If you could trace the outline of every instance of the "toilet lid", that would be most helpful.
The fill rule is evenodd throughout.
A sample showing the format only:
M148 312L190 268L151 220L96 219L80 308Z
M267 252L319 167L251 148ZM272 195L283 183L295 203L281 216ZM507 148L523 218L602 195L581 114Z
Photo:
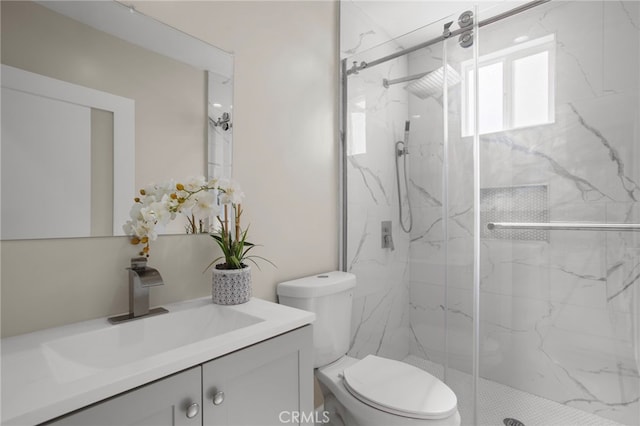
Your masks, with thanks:
M423 370L402 362L378 357L373 355L368 356L345 369L343 373L344 384L351 394L366 404L390 413L412 418L425 419L441 419L452 415L457 409L457 397L448 386L435 377Z

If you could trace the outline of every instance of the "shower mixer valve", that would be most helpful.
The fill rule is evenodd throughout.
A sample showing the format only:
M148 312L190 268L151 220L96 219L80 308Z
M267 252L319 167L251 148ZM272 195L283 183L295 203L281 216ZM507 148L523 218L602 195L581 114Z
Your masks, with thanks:
M393 241L392 232L392 228L391 221L381 221L381 248L385 249L387 248L392 251L395 249Z

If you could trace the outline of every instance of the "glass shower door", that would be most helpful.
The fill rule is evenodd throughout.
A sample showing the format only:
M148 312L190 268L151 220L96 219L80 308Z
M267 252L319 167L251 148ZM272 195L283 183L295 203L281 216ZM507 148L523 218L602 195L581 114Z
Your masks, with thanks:
M470 425L473 411L472 375L473 347L473 211L473 138L463 133L461 124L462 112L462 65L473 60L473 49L461 45L458 35L454 35L407 54L407 72L412 79L403 84L408 95L408 114L411 126L409 164L409 193L414 222L410 237L408 264L409 278L409 320L410 342L409 361L437 376L450 386L458 398L458 408L463 422ZM431 40L450 31L460 31L459 12L431 25L430 35L420 41Z
M478 95L477 110L480 178L479 199L474 207L480 221L480 272L477 278L480 311L478 354L478 424L640 424L639 328L640 288L640 231L593 228L588 224L640 224L640 134L639 103L640 3L632 1L557 2L553 1L479 29L477 40L478 79L474 79L473 69L463 75L462 90L472 94L469 109ZM473 114L462 118L462 127L475 124ZM559 224L560 230L543 225Z
M350 355L357 357L375 354L404 361L419 367L444 380L458 396L459 410L465 424L472 424L473 402L473 162L473 137L462 128L462 67L473 59L473 49L460 44L459 33L443 40L439 39L448 29L460 33L460 12L406 35L351 56L344 62L343 79L346 194L345 269L355 274L358 280L354 301L353 336ZM459 162L460 166L450 166L450 162Z
M443 202L441 208L443 244L440 249L444 266L443 288L444 304L444 341L446 357L443 361L446 382L458 396L458 408L463 424L474 424L474 383L473 379L474 345L474 299L473 276L474 254L474 208L473 189L474 175L473 160L474 148L473 131L465 123L465 118L474 112L463 102L468 95L467 89L469 66L474 67L474 51L471 39L473 32L473 18L460 25L465 16L472 17L474 12L461 10L454 17L455 28L460 34L445 39L441 46L442 67L446 70L443 88L442 155L442 195Z

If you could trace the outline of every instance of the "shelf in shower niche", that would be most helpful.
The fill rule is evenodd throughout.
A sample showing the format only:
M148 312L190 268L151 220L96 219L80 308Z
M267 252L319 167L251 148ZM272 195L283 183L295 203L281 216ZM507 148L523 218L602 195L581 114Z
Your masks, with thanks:
M549 223L550 216L549 212L548 189L547 185L522 185L518 186L480 188L480 198L481 223ZM549 241L549 230L534 228L500 228L490 229L483 226L481 236L488 239L500 239L522 241Z

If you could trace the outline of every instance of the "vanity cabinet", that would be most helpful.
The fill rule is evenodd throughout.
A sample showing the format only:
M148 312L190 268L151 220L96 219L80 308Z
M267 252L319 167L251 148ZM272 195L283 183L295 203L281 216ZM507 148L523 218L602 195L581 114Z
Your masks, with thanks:
M214 360L203 365L203 425L209 426L223 425L228 426L297 424L294 420L299 413L313 413L313 374L312 353L313 345L310 326L307 327L288 333Z
M291 420L303 418L298 413L306 413L307 417L313 410L313 366L312 353L313 347L311 326L306 326L239 350L119 395L46 423L53 426L144 425L154 426L171 425L197 426L266 425L299 424Z
M136 425L159 426L196 426L201 425L201 377L201 367L197 366L182 372L124 393L48 423L45 425L66 426ZM187 417L187 409L192 405L191 412L194 413L194 404L198 405L198 412L191 418Z

